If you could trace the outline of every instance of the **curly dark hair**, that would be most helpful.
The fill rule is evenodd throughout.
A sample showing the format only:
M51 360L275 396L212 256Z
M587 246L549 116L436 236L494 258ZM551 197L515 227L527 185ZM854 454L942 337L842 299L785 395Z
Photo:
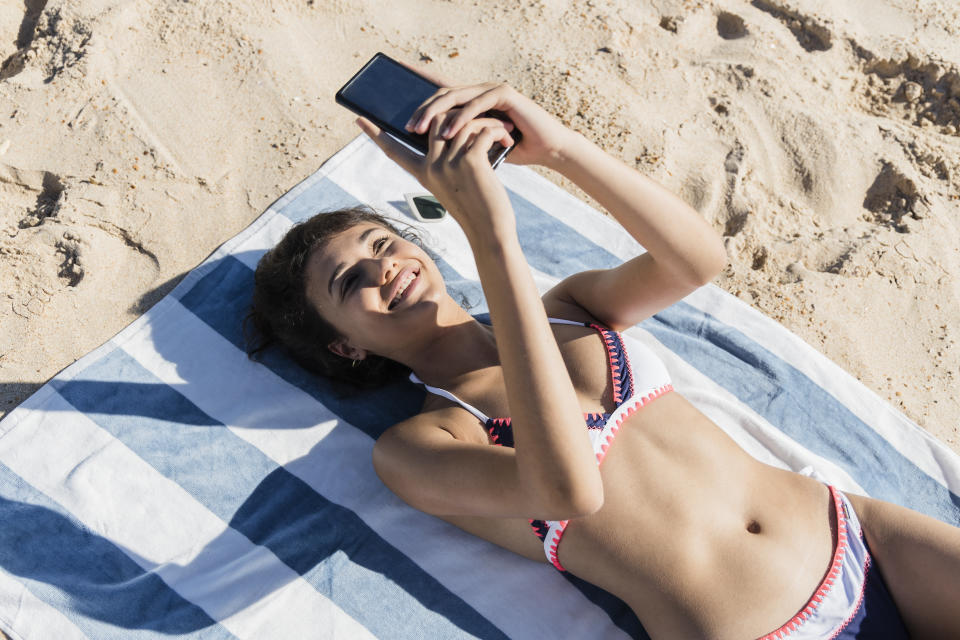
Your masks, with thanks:
M376 387L409 373L409 368L393 360L372 354L358 362L336 355L327 346L342 336L307 299L305 269L308 258L313 251L322 248L333 237L359 224L370 223L379 225L401 237L422 246L422 241L412 229L399 230L387 219L368 206L360 205L318 214L292 227L276 246L263 255L256 268L252 303L243 324L248 356L253 359L270 346L279 345L300 365L310 371L366 388Z

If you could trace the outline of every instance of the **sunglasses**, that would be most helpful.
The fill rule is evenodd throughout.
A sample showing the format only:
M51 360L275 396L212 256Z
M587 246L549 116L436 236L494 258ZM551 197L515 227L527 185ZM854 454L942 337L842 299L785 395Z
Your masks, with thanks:
M422 222L436 222L440 221L445 217L447 212L435 197L428 193L406 193L404 196L411 212L413 216Z

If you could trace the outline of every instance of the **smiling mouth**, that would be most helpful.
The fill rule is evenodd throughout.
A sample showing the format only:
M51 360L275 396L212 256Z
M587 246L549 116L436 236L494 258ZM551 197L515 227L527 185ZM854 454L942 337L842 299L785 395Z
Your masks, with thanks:
M396 293L388 306L388 310L392 310L402 301L413 282L419 277L420 273L419 268L405 276L404 277L404 281L400 283Z

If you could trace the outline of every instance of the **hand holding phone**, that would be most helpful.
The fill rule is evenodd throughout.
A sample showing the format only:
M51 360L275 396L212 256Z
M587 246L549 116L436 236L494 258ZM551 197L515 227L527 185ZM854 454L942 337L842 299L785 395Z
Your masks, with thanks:
M427 155L428 141L425 128L420 132L409 131L404 126L417 109L441 89L439 85L382 53L376 53L335 95L337 103L368 119L408 148L421 155ZM496 168L512 150L512 145L504 145L497 141L490 149L488 155L492 167ZM494 117L505 121L506 116L495 113L480 113L474 117ZM518 131L511 138L515 142L521 138Z
M569 129L535 102L504 83L485 83L476 85L457 87L449 87L437 92L416 109L406 129L414 134L426 133L432 121L441 119L441 134L446 140L456 136L463 127L473 119L491 114L510 123L507 128L516 142L510 154L509 161L513 164L534 164L559 169L564 156L576 141L577 134Z

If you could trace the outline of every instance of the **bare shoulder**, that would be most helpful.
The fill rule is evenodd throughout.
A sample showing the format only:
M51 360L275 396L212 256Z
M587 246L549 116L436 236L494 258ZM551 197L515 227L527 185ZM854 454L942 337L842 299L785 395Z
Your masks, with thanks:
M386 429L377 440L388 438L422 436L438 430L459 441L480 444L487 444L477 418L453 402L435 394L427 394L419 413Z

